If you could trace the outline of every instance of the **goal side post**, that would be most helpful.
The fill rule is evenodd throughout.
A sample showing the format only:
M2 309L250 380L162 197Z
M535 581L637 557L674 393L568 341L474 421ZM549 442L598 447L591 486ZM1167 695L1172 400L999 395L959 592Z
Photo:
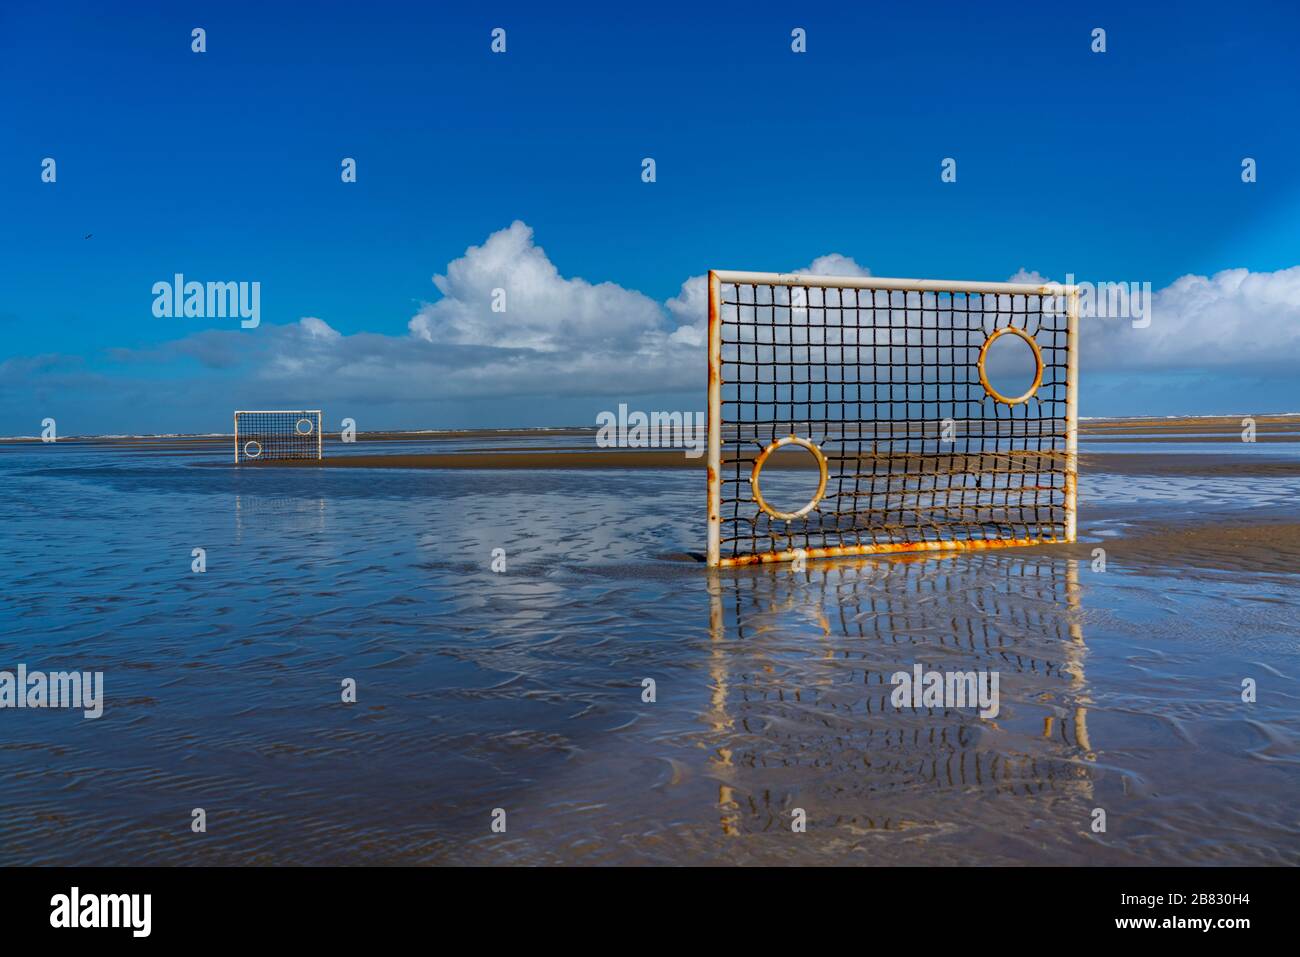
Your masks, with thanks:
M720 561L721 517L721 449L722 442L721 401L721 325L719 312L720 282L717 272L710 270L708 274L708 334L709 350L708 373L708 436L707 483L708 490L707 565L715 568Z
M1067 334L1066 445L1065 541L1073 544L1077 539L1077 466L1079 359L1078 345L1079 331L1079 290L1072 286L1067 295Z

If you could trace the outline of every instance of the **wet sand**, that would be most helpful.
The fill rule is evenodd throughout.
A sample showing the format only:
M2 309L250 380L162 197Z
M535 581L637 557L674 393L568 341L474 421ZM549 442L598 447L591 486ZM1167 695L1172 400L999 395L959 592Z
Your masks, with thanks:
M1089 419L1079 423L1080 437L1093 437L1107 441L1128 441L1130 436L1146 437L1145 441L1186 441L1189 436L1196 436L1196 441L1240 441L1243 416L1217 416L1201 418L1144 419ZM441 443L470 440L554 437L595 438L596 427L571 426L542 429L476 429L425 431L382 431L357 433L357 444L377 442L418 442ZM234 436L228 433L206 435L132 436L61 436L57 443L126 448L165 448L171 450L188 447L230 447ZM1300 414L1254 415L1259 440L1291 442L1300 441ZM7 446L24 446L42 443L37 437L11 437L0 439L0 451ZM338 433L326 431L326 443L338 442Z
M315 460L283 460L242 464L238 467L275 468L474 469L562 470L585 469L705 469L705 457L688 458L681 450L644 450L610 449L569 451L550 449L544 450L394 454L352 454ZM1234 462L1208 454L1185 453L1158 454L1146 453L1080 453L1080 468L1125 475L1203 475L1257 477L1300 475L1300 460L1252 458ZM815 463L807 455L791 454L770 458L765 468L813 470ZM863 462L871 461L872 457L864 456Z
M1128 568L1167 571L1171 568L1210 570L1231 573L1294 575L1300 568L1300 523L1260 521L1256 524L1219 524L1212 521L1197 525L1156 522L1127 534L1100 540L1081 541L1071 546L1045 546L1040 550L1064 553L1087 563L1095 547L1104 546L1112 560Z
M1086 535L1074 546L1040 546L1045 550L1089 561L1093 549L1102 544L1128 567L1162 571L1174 567L1203 571L1290 574L1300 569L1300 524L1279 520L1277 514L1237 511L1231 518L1213 514L1175 516L1163 510L1125 522L1123 532L1104 539ZM1247 454L1227 455L1215 448L1217 443L1240 442L1240 418L1092 421L1081 426L1081 432L1117 442L1180 442L1207 446L1203 452L1086 451L1086 437L1080 455L1080 472L1150 480L1195 478L1242 483L1244 493L1252 481L1300 477L1300 457L1287 457L1260 449ZM283 460L251 465L265 468L429 470L559 471L683 469L705 471L705 456L689 456L681 449L602 449L570 444L543 448L531 445L509 449L479 446L475 451L446 451L338 454L319 460ZM1258 417L1259 441L1294 442L1289 432L1300 424L1300 416ZM804 454L777 454L766 464L769 469L813 470L816 462ZM408 432L406 441L439 443L443 435L412 438ZM866 469L874 461L883 469L884 457L862 456ZM551 435L582 436L582 430L556 431ZM472 433L484 439L502 433ZM1082 502L1082 511L1089 516L1088 502ZM390 433L382 441L404 436ZM677 556L694 561L698 555Z
M1137 434L1146 435L1200 433L1207 434L1218 433L1239 437L1242 427L1242 421L1247 415L1237 416L1193 417L1165 419L1093 419L1080 422L1079 429L1082 434L1110 435ZM1255 420L1258 433L1294 432L1300 428L1300 414L1249 416Z
M9 660L104 669L110 698L102 721L52 714L13 722L0 766L0 863L63 863L90 851L103 864L601 863L606 864L1296 864L1300 830L1289 811L1300 774L1300 724L1285 682L1296 671L1300 483L1284 446L1088 452L1081 459L1079 544L818 562L708 572L688 552L702 547L703 461L668 451L595 450L591 431L488 435L327 443L324 462L233 469L228 437L0 445L0 497L42 506L14 508L5 539L15 558L0 568ZM1001 713L992 720L959 708L894 708L886 678L919 662L941 670L1001 672ZM177 840L200 804L220 823L212 841ZM490 834L484 809L510 808L510 835ZM339 706L339 676L356 676L362 704ZM1263 694L1247 709L1239 700L1240 677L1258 678ZM791 809L807 811L808 833L790 838ZM1089 830L1094 807L1111 815L1108 835ZM640 698L645 675L660 681L656 704ZM192 574L193 546L207 549L208 572ZM488 564L496 547L510 557L504 574ZM1092 566L1099 545L1108 553L1105 574Z
M594 449L595 429L574 427L541 431L520 429L361 433L352 445L329 440L323 460L283 460L243 463L238 469L286 469L481 470L494 471L705 470L706 457L688 455L681 449ZM1240 443L1241 418L1235 416L1210 418L1091 420L1081 423L1081 473L1156 479L1204 478L1210 480L1247 483L1262 480L1300 477L1300 458L1260 449L1249 454L1225 455L1215 447L1220 443ZM1244 511L1229 519L1211 514L1175 517L1162 512L1148 520L1126 521L1122 534L1103 540L1086 537L1074 546L1041 546L1086 557L1097 544L1122 542L1123 561L1148 567L1178 566L1229 571L1290 573L1300 569L1300 524L1277 520L1280 516ZM212 451L230 446L231 436L161 436L61 439L59 444L101 448L146 455ZM1259 442L1300 442L1300 415L1256 416ZM1088 438L1108 442L1205 444L1204 452L1088 451ZM767 469L812 470L816 465L808 455L779 453L767 462ZM428 446L430 451L358 452L374 443ZM473 443L473 450L439 451L439 447L456 441ZM529 439L528 444L499 447L483 440ZM30 448L31 443L6 441L0 449ZM206 462L203 466L231 470L233 462ZM884 457L862 456L863 463L884 462ZM557 444L539 445L545 439L565 440ZM1086 500L1081 504L1085 517L1090 512ZM1250 524L1242 524L1242 514L1250 516Z

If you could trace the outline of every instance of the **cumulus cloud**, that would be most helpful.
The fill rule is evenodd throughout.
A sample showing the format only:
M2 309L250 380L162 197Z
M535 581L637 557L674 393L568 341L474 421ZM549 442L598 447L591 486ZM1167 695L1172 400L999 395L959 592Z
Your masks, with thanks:
M497 402L501 417L535 421L567 399L572 410L590 398L601 408L640 396L681 396L682 409L702 405L708 282L703 274L685 278L676 294L661 302L615 283L562 275L524 222L515 222L468 249L432 280L441 298L421 306L409 320L407 335L342 334L325 318L309 316L287 325L264 323L257 330L209 329L142 350L111 349L92 372L55 357L13 358L0 365L0 395L25 396L59 383L63 391L119 397L156 395L170 376L178 392L203 409L301 404L372 408L397 421L427 421L430 409ZM1209 276L1185 276L1155 294L1150 327L1139 330L1123 319L1084 320L1085 387L1100 372L1219 370L1261 381L1285 382L1300 346L1300 266L1271 273L1232 269ZM867 277L871 272L848 256L832 252L789 272ZM1010 279L1045 283L1049 278L1025 267ZM494 290L505 290L506 311L492 311ZM148 375L133 378L134 369L148 369Z
M1050 281L1048 278L1042 275L1035 270L1027 270L1022 267L1007 280L1010 282L1019 283L1040 284L1044 284Z
M564 352L580 345L586 348L623 349L634 347L647 333L666 332L663 308L649 297L611 282L592 284L580 278L565 278L533 239L533 229L517 220L507 228L492 234L482 246L471 246L462 257L449 264L446 273L432 278L443 298L422 308L407 324L411 335L424 341L525 349L546 353ZM504 294L505 311L493 311L494 297Z
M677 327L668 338L674 343L696 349L703 348L707 327L708 295L707 274L700 274L683 281L680 292L665 303L668 313ZM852 258L835 253L815 258L809 266L791 271L798 274L827 276L860 277L871 276L870 270L857 264Z
M852 257L847 257L837 253L832 253L818 257L806 268L795 270L796 273L823 276L856 277L867 277L871 275L870 269L859 265Z
M494 351L477 370L450 370L446 386L463 389L467 377L495 383L495 387L535 392L572 387L568 379L580 379L593 394L692 389L699 385L707 320L707 277L703 274L685 279L678 294L663 303L609 281L597 283L563 276L523 222L516 221L450 263L444 273L432 277L442 299L423 305L407 326L412 339L422 343L481 347ZM842 254L829 254L794 272L822 275L869 276L868 270ZM497 298L504 297L505 311L492 309Z
M1241 268L1224 270L1211 276L1184 275L1151 296L1148 325L1135 327L1129 317L1085 316L1081 322L1081 353L1092 367L1108 370L1234 369L1271 375L1285 368L1300 351L1300 265L1273 272L1254 272ZM1037 272L1021 269L1010 281L1039 283L1051 281ZM1110 280L1077 277L1076 282L1092 281L1095 287Z
M328 325L325 321L315 317L304 317L299 320L299 326L313 339L337 340L341 334Z
M689 338L691 344L702 345L707 324L708 298L708 289L707 276L702 274L690 278L683 282L679 293L667 301L666 306L677 326L674 335L683 335Z
M1300 350L1300 265L1269 273L1253 273L1245 269L1226 269L1210 277L1185 275L1155 295L1150 328L1129 330L1131 342L1142 344L1134 356L1115 356L1123 362L1131 358L1158 368L1190 365L1221 366L1291 367Z
M406 338L370 334L342 335L321 318L306 317L288 326L265 325L254 335L234 330L208 330L142 353L117 352L118 360L164 362L170 357L187 356L214 370L242 366L252 378L338 392L342 397L396 393L431 399L481 396L610 395L699 391L707 317L707 275L687 277L677 294L662 302L609 281L597 282L562 275L525 223L518 221L471 246L432 280L442 298L423 305L409 321ZM1089 369L1113 370L1236 367L1240 370L1267 375L1300 351L1300 265L1268 274L1230 268L1211 277L1187 275L1154 294L1149 328L1134 328L1127 319L1085 318L1081 345ZM870 276L870 270L844 254L829 253L789 272L818 275ZM1009 280L1044 284L1053 278L1023 266ZM495 291L504 290L505 311L493 311Z

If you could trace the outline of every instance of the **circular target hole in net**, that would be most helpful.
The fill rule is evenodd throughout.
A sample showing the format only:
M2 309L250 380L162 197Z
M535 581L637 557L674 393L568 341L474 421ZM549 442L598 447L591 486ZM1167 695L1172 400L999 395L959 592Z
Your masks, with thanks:
M761 510L774 518L785 520L799 519L814 510L824 494L827 481L827 466L825 458L819 447L809 440L791 435L770 444L761 452L754 464L751 475L751 485L755 499Z
M996 401L1011 405L1026 401L1036 393L1042 380L1043 368L1041 353L1034 339L1023 330L1013 327L1004 327L993 332L982 346L978 362L980 379L985 389Z
M314 423L309 418L303 417L298 419L295 425L295 429L299 435L307 436L312 434L314 430Z
M261 444L254 440L250 440L245 443L243 449L245 457L250 458L258 458L262 451Z

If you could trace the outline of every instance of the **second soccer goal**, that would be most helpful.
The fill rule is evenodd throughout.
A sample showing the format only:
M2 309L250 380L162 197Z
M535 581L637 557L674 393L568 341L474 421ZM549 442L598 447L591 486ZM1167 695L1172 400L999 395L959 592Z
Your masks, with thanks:
M1078 294L1074 286L821 276L715 271L709 272L709 420L707 561L712 566L877 553L1073 542L1076 537ZM1007 352L1021 351L1021 378L1006 385Z

